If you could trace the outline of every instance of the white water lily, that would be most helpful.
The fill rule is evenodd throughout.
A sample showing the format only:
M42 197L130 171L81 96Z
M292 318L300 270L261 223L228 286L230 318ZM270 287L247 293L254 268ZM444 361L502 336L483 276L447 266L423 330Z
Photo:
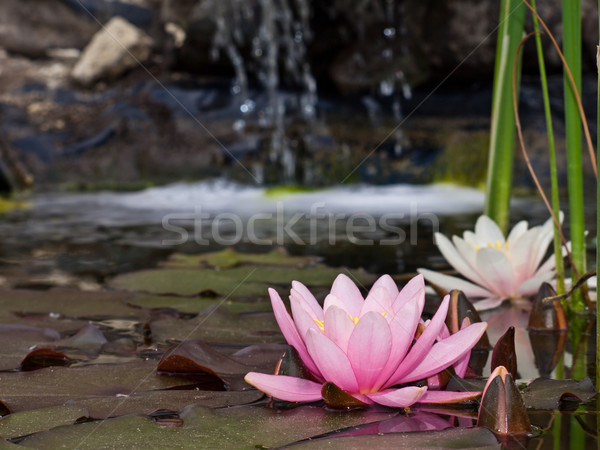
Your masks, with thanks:
M453 236L451 241L440 233L435 233L436 245L449 264L460 274L470 281L424 269L417 269L429 281L447 290L460 289L471 299L478 310L490 309L499 306L504 300L523 298L536 294L542 282L552 282L555 274L555 259L553 254L542 264L543 259L553 238L553 222L551 218L543 224L529 229L526 220L517 223L506 238L493 220L483 214L477 220L474 232L466 231L462 238Z

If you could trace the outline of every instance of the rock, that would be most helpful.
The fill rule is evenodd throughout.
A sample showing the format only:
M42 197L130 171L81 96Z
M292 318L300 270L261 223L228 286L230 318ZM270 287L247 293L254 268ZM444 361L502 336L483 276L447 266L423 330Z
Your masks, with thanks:
M149 58L153 45L153 40L144 32L120 17L115 17L108 22L104 28L95 35L84 51L81 57L73 69L71 75L74 80L83 85L89 85L101 79L114 79L121 75L128 70L144 62Z
M0 5L0 46L11 52L36 57L44 57L50 49L61 48L83 48L90 38L98 30L99 25L88 16L81 15L69 7L61 0L1 0Z

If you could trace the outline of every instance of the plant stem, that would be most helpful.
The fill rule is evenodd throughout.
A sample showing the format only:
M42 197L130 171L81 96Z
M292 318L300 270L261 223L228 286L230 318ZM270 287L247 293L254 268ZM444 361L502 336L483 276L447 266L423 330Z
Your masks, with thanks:
M577 271L581 274L585 272L585 232L584 209L582 156L582 137L580 120L577 103L572 87L565 74L564 78L565 106L565 123L566 135L570 230L572 257ZM571 71L578 92L581 93L581 0L562 1L563 33L563 51L565 59ZM586 308L581 292L574 292L571 301L571 310L576 311L582 311Z
M512 68L511 63L523 34L525 11L525 7L521 0L502 0L500 16L500 26L497 45L493 91L490 144L485 213L497 223L504 233L508 228L515 136L514 112L511 101L512 97L511 92L512 88L511 79Z
M548 89L547 79L539 26L537 17L533 15L536 45L542 90L547 131L550 162L552 205L553 212L556 217L559 217L560 210L557 168L555 145ZM562 295L565 291L564 278L564 269L562 251L562 243L560 233L556 226L554 228L554 249L556 264L557 293ZM531 0L531 4L534 10L536 9L535 0Z

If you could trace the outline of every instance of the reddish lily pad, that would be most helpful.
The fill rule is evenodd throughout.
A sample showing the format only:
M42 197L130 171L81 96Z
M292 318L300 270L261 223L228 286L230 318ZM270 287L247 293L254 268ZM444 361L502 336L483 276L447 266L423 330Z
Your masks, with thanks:
M28 353L21 363L20 368L23 371L32 371L42 369L47 367L68 366L72 363L72 359L65 354L57 350L50 348L39 348Z

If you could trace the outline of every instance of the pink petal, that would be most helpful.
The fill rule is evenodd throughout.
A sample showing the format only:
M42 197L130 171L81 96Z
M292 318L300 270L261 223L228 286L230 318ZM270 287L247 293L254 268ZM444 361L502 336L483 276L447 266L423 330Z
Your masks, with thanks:
M478 391L470 392L439 391L429 390L419 399L419 403L440 404L460 403L473 400L479 398L483 393Z
M361 317L370 311L374 311L381 314L384 313L389 315L392 311L392 302L393 298L390 297L388 292L386 288L380 287L375 287L377 288L372 288L367 297L363 303L360 314Z
M388 361L390 354L392 343L392 335L387 321L382 315L377 312L372 311L367 313L361 317L348 341L348 357L352 366L361 393L371 391L381 371Z
M395 299L393 299L393 310L396 312L403 308L406 303L416 301L421 302L421 299L424 303L425 291L425 283L423 275L417 275L410 280L399 293Z
M321 399L321 391L322 385L309 380L293 377L281 375L271 375L254 372L250 372L244 377L245 381L260 390L271 396L282 400L296 402L313 402Z
M391 276L386 274L380 277L372 286L371 291L379 287L383 287L387 290L390 297L393 301L397 296L399 291L395 282Z
M326 381L331 381L339 387L349 393L357 393L359 390L355 375L350 362L347 356L335 343L322 333L318 332L313 329L309 329L306 338L306 343L308 351Z
M269 288L269 293L275 317L278 324L285 338L289 345L294 347L302 360L309 370L318 378L322 378L319 370L308 353L304 340L299 334L294 322L288 313L282 300L277 292L273 289Z
M487 282L489 287L494 289L498 296L505 296L510 297L515 291L513 268L511 263L506 256L503 251L493 248L485 247L478 251L476 259L480 272Z
M403 388L395 389L391 389L379 392L370 393L365 395L375 402L379 404L391 407L397 407L402 408L410 406L417 402L427 391L427 387L420 388L415 386L409 386Z
M484 297L488 297L493 296L491 292L468 281L455 277L435 272L427 269L420 268L416 270L425 277L429 281L449 291L453 289L458 289L464 292L467 297L471 298Z
M301 338L305 340L306 332L310 329L320 330L319 326L316 321L312 311L308 306L299 296L292 294L290 297L290 301L293 319L299 334Z
M419 323L425 300L424 290L421 290L421 295L417 295L413 300L404 303L402 308L397 312L389 323L392 336L392 345L388 362L381 372L375 384L375 388L378 389L385 385L389 378L396 370L408 351L413 341L416 330Z
M467 370L470 359L471 353L469 352L455 363L453 367L455 372L458 377L463 378ZM471 324L469 318L464 318L461 325L460 329L464 329Z
M452 365L462 358L465 354L470 352L473 347L479 340L485 331L487 323L475 323L444 340L436 343L433 346L416 368L402 378L402 382L406 383L426 378L443 370Z
M403 377L415 369L431 349L440 332L445 324L445 320L448 312L450 296L446 295L436 313L419 338L415 342L410 350L395 372L386 384L389 385L405 382ZM429 375L437 373L435 372Z
M292 281L292 287L291 294L297 293L305 302L308 307L313 311L313 315L320 320L323 320L323 309L321 306L309 290L301 283L297 281Z
M330 293L342 301L345 306L346 311L353 316L359 316L364 300L360 291L353 281L347 276L343 274L339 274L336 278L332 286Z
M355 327L354 322L346 312L346 311L336 306L330 306L325 313L325 322L324 320L325 335L331 339L335 343L345 352L347 353L348 341Z

